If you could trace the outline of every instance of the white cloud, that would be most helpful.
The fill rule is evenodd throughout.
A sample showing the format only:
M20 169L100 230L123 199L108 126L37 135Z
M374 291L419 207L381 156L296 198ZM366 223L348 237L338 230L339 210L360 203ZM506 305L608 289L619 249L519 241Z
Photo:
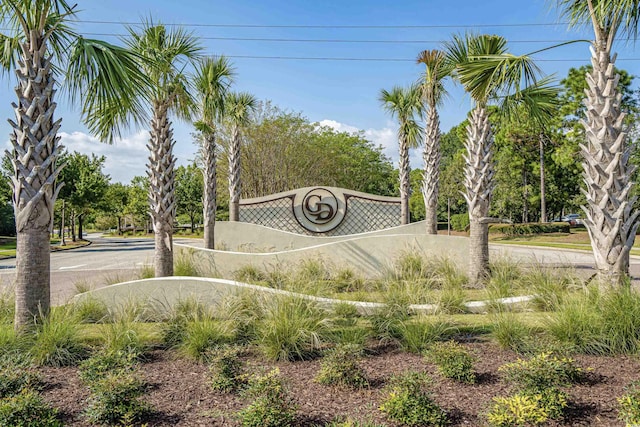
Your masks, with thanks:
M145 175L148 152L146 146L148 139L148 132L142 131L128 137L116 140L110 145L101 142L96 138L82 132L74 132L72 133L60 132L61 144L70 152L76 151L88 155L92 153L99 156L105 155L105 160L104 173L110 175L113 182L118 182L129 183L134 176Z
M353 133L362 132L365 138L371 142L376 146L382 146L384 154L391 159L396 168L399 157L398 151L397 132L397 127L391 122L387 122L383 128L373 128L362 130L357 127L335 121L335 120L326 119L319 122L320 125L327 126L332 128L339 132L346 132ZM418 168L422 167L421 149L415 149L410 151L410 162L412 168Z

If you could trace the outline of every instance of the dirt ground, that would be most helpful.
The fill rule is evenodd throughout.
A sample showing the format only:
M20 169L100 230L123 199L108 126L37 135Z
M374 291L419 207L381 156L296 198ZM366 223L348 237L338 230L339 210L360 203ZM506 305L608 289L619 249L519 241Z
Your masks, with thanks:
M367 420L390 426L397 425L386 420L379 407L384 395L384 387L391 375L408 370L427 372L433 379L432 391L435 401L446 410L452 421L451 426L482 426L493 396L507 396L511 390L511 385L502 380L498 368L502 365L516 360L519 356L487 342L470 342L463 344L477 356L476 370L479 375L478 385L464 385L442 378L433 366L418 355L409 354L392 347L376 348L360 362L367 374L371 386L359 391L327 387L313 381L320 367L320 360L279 363L267 362L259 354L246 356L245 361L249 372L260 372L261 368L268 370L278 366L298 407L296 426L321 426L328 422L347 416L357 420ZM144 399L153 406L155 413L148 421L148 426L235 426L239 423L233 415L248 403L236 395L213 392L208 385L208 369L206 365L179 358L174 352L157 350L151 353L149 359L141 366L149 389ZM586 381L566 389L571 399L565 420L548 424L554 426L624 426L619 420L616 398L622 395L627 384L640 378L640 360L632 357L609 357L575 356L576 363L583 368L592 368ZM43 393L46 399L61 411L66 426L84 426L89 424L81 416L89 390L79 381L76 368L40 368L46 384Z

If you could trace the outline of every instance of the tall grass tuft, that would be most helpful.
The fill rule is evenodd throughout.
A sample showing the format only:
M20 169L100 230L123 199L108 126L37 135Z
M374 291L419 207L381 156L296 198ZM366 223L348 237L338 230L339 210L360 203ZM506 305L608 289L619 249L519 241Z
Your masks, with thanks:
M220 321L208 316L204 317L189 321L185 325L185 330L184 337L178 348L180 353L192 359L199 361L206 361L208 352L213 349L221 345L233 342L233 332L227 322Z
M552 336L562 343L567 344L582 352L590 354L634 354L640 350L640 295L627 285L604 293L594 288L564 301L552 315L548 323L548 329Z
M81 323L100 323L105 321L109 316L109 310L105 303L96 298L91 296L88 296L75 301L71 305L71 310Z
M531 345L531 341L532 329L518 318L515 314L507 312L502 312L494 314L492 336L502 348L509 349L520 353L528 350Z
M323 311L314 303L305 299L288 296L275 296L267 295L262 301L262 317L257 321L256 339L265 356L273 360L295 360L306 359L317 354L328 334L328 321Z
M398 330L399 336L398 342L403 350L414 353L420 353L435 342L449 338L457 332L457 327L452 323L442 318L434 316L420 315L415 318L406 320L399 323Z
M13 288L7 288L9 289L0 290L0 325L8 325L13 324L14 319L15 307L15 294Z
M140 327L139 323L123 319L112 323L106 324L102 330L102 344L104 353L118 353L129 354L136 358L143 358L144 354L147 349L145 344L141 341Z
M79 332L79 323L77 318L69 307L56 307L51 309L49 315L41 317L40 323L36 324L33 330L32 337L32 344L29 352L36 364L48 366L68 366L75 365L87 355L87 350L82 341Z
M560 307L568 295L570 291L583 287L580 281L572 271L548 268L538 265L527 271L522 279L523 287L530 293L535 295L534 304L536 308L542 311L553 311Z
M182 276L199 277L203 275L195 261L193 255L185 253L180 253L174 260L174 276Z

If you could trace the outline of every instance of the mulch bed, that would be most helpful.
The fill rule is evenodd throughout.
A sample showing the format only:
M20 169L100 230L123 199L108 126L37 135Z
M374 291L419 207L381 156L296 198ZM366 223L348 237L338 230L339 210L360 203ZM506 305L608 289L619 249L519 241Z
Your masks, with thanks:
M453 426L484 426L484 416L494 396L507 396L512 387L501 379L498 369L501 365L517 360L518 355L487 342L473 342L463 344L479 357L475 367L480 377L477 385L465 385L441 378L432 364L427 363L422 356L405 353L393 347L379 348L361 362L371 384L369 388L359 391L331 388L317 384L313 380L320 366L320 360L279 363L267 362L258 355L246 356L245 361L252 372L278 367L298 405L297 426L321 426L340 417L348 416L358 420L367 420L390 426L396 425L387 421L378 408L383 397L383 388L390 375L408 370L428 372L434 380L432 387L434 399L451 417ZM154 351L141 367L149 387L145 400L153 405L156 412L148 422L148 426L235 426L239 424L233 415L248 403L234 395L215 392L208 387L208 369L206 365L186 360L169 351ZM640 361L633 357L599 357L574 355L578 365L584 368L592 368L587 381L569 388L570 406L565 420L548 424L554 426L625 426L617 418L618 412L616 398L624 394L624 387L633 381L640 379ZM79 380L76 368L40 368L47 386L43 392L45 398L61 411L66 426L88 426L81 414L89 391Z

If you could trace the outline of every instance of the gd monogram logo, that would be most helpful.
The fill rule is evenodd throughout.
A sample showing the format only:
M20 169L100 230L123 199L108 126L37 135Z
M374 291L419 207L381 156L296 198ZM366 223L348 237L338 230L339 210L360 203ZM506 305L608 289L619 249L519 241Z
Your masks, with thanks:
M303 195L302 199L299 198L303 194L296 195L296 199L294 202L294 209L298 222L309 231L321 233L329 231L336 227L341 223L345 213L345 206L344 199L342 195L337 196L327 189L321 188L314 188Z

